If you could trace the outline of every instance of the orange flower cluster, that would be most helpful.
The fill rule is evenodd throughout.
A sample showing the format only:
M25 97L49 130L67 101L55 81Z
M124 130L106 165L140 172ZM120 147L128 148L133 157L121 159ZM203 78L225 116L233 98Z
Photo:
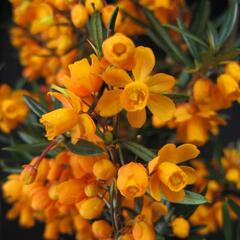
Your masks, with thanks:
M17 127L17 125L25 121L26 118L29 110L28 109L27 105L24 103L23 99L23 95L29 95L29 93L25 90L12 90L7 84L4 84L0 85L0 130L4 132L5 133L10 133L13 129Z
M13 219L19 216L20 224L25 227L32 227L37 219L46 223L44 234L45 239L57 239L60 234L71 233L75 232L76 239L106 239L112 237L112 225L105 220L103 216L108 213L110 205L109 189L116 174L117 173L117 186L121 194L122 210L120 208L125 219L125 224L122 228L122 237L124 240L128 236L134 240L143 239L155 239L155 234L153 228L153 224L162 216L168 214L168 208L164 204L160 202L161 191L156 189L155 185L160 183L164 194L169 200L178 202L182 200L184 193L182 189L188 184L192 184L195 180L195 174L192 168L183 166L179 167L175 164L197 156L199 152L195 146L190 144L182 145L177 148L172 144L164 146L159 152L159 155L149 163L149 174L143 164L131 162L120 167L117 172L117 168L104 154L96 157L88 156L80 156L67 151L63 151L54 158L51 159L43 158L36 171L34 166L38 158L34 158L30 164L26 167L20 176L15 174L9 176L7 181L3 186L4 197L13 204L7 215L7 219ZM141 210L133 220L128 212L123 208L126 207L134 209L134 198L144 196L144 203ZM149 190L156 201L144 194ZM162 174L160 169L166 165L168 170ZM24 184L21 180L26 179L27 176L29 181ZM154 170L154 175L151 175L149 181L149 176ZM151 183L157 178L157 183ZM167 155L171 158L166 159Z

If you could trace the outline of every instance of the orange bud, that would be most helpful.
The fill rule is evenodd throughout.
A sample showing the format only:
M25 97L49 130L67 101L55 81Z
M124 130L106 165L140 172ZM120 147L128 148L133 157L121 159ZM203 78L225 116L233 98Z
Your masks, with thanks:
M103 8L103 4L102 0L86 0L85 2L85 6L89 14L91 14L95 11L97 10L99 11Z
M114 10L115 10L116 7L113 5L106 5L102 10L102 17L105 27L107 27L109 23ZM115 29L121 24L122 20L122 14L119 10L115 24Z
M75 4L71 10L71 19L75 27L79 28L83 27L86 23L88 19L88 13L85 7L81 4L76 4L76 6Z
M33 183L36 178L37 174L37 168L34 166L29 164L29 165L24 166L24 168L22 172L21 173L20 178L23 184L26 185Z
M146 170L142 164L138 163L131 162L121 167L118 172L117 185L117 186L120 191L122 195L128 198L133 198L143 196L148 186L148 178Z
M104 205L104 201L96 197L92 197L87 199L86 199L81 202L77 203L76 205L78 209L81 216L86 219L93 219L100 216L102 212Z
M100 190L98 185L93 183L91 184L86 185L86 187L84 189L85 194L89 197L97 196L98 192L99 194L99 190Z
M63 204L74 204L80 201L85 197L84 190L84 182L78 179L71 179L69 180L61 183L57 186L58 198L59 202Z
M155 238L154 229L146 223L143 221L142 221L135 224L134 225L132 232L134 240L154 240Z
M92 229L93 233L96 238L101 239L110 238L112 233L112 228L111 226L107 221L103 220L97 220L99 221L94 221L92 225Z
M110 160L106 159L101 159L94 164L93 168L93 172L95 176L99 179L104 180L108 180L112 178L114 176L115 172L115 168L113 164Z
M190 225L189 222L182 217L181 217L174 219L171 224L174 235L178 237L179 238L184 239L188 237L190 229Z

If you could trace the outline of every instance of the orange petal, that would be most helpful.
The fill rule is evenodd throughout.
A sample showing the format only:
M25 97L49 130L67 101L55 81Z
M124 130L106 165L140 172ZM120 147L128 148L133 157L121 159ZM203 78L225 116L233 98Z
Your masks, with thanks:
M200 152L196 146L192 144L183 144L179 146L178 146L176 150L176 158L175 162L176 164L179 163L195 158L200 154Z
M151 195L156 201L160 201L161 199L161 186L160 182L156 173L152 175L149 180L149 190Z
M48 96L49 95L56 98L57 99L62 103L64 107L68 108L72 108L72 106L67 98L68 97L66 97L62 94L58 92L48 92Z
M175 160L175 157L176 153L175 155L176 148L175 144L167 144L163 146L158 152L159 161L158 162L159 164L166 161L171 162L172 162L174 158Z
M181 202L184 198L185 194L184 190L182 190L178 192L174 192L170 190L170 189L163 185L162 184L162 189L165 196L170 202L174 202L176 203Z
M175 109L175 105L173 101L169 98L165 96L158 94L151 94L149 98L148 103L147 105L152 113L157 116L160 120L165 121L166 121L170 120L173 116Z
M197 174L195 170L196 169L191 168L193 167L185 166L180 166L180 168L184 171L188 178L188 184L194 184L196 182L197 178Z
M159 162L159 157L158 156L156 157L152 160L149 162L148 166L149 174L152 174L153 171L155 171L157 166L158 166Z
M155 63L155 57L151 49L150 48L139 46L141 47L137 47L135 51L135 66L132 71L135 79L137 81L141 81L146 80L146 77L148 77L152 71L154 67Z
M146 83L147 83L148 87L149 87L149 91L155 93L160 93L165 91L169 91L174 85L176 80L175 79L173 76L167 74L161 73L159 73L149 78Z
M108 84L115 87L125 87L125 85L132 82L132 80L127 73L127 72L121 69L112 67L113 68L108 68L102 75L103 80Z
M115 90L105 91L102 96L98 102L96 109L96 112L103 117L108 117L113 116L120 112L122 109L123 108L121 104L121 96L122 90L118 89L113 89Z
M133 112L127 112L127 118L131 126L135 128L139 128L142 127L146 120L146 112L145 107L144 109Z

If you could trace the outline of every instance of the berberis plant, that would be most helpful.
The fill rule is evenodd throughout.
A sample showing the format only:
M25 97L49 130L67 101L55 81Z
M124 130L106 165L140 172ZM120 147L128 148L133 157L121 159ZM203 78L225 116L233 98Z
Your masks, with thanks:
M239 0L228 1L228 7L216 16L211 14L211 0L201 0L188 4L183 0L121 0L117 1L89 0L11 0L13 12L12 25L10 29L11 42L19 50L19 58L23 68L22 76L12 89L6 84L0 84L0 139L2 143L1 166L3 181L2 188L5 199L12 205L6 216L9 220L18 218L22 227L33 227L38 220L45 224L44 239L63 239L67 234L78 240L129 240L206 239L211 234L224 230L222 236L225 240L240 239L240 146L238 142L223 147L219 138L219 126L227 127L229 120L228 113L221 110L232 108L233 103L240 100L240 72L239 55L240 51L239 16Z

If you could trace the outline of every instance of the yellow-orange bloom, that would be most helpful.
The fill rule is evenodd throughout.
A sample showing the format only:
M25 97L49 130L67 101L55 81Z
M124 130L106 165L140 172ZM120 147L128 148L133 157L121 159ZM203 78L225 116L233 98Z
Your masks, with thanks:
M114 10L115 10L116 7L113 5L109 4L105 6L104 7L101 12L102 14L102 19L105 26L106 27L107 27L109 23ZM116 19L115 26L115 30L117 30L117 29L121 23L122 21L122 13L123 12L119 11Z
M89 115L81 112L83 107L80 99L74 94L67 90L67 97L62 94L55 92L49 93L50 95L55 97L62 102L64 107L45 114L41 116L40 122L45 126L46 130L46 136L50 141L57 136L71 130L72 143L76 143L80 137L93 140L95 137L95 124Z
M240 67L239 63L235 62L230 62L232 63L228 63L225 68L225 70L226 74L227 74L233 77L236 81L240 82Z
M104 41L102 46L105 59L110 63L116 67L117 67L129 70L133 68L134 64L135 45L131 39L120 33L115 34Z
M91 14L95 11L98 10L96 11L101 11L102 7L103 9L103 4L102 0L86 0L85 2L85 6L89 14Z
M182 217L177 217L179 218L175 218L171 223L172 228L173 232L174 235L179 238L184 239L188 237L189 235L190 229L190 225L188 221Z
M130 124L136 128L140 128L145 123L146 117L146 105L150 111L160 119L164 121L171 119L175 110L175 105L171 99L163 95L163 93L169 91L175 83L175 78L167 74L161 73L151 76L150 74L155 64L155 58L151 48L137 47L135 53L136 62L132 72L135 80L129 77L128 73L121 69L113 67L106 70L102 76L105 82L116 88L109 91L105 91L103 95L100 99L96 108L96 110L101 116L106 117L115 115L123 109L127 110L127 117Z
M86 97L98 91L102 83L102 80L100 76L101 70L100 64L99 60L96 55L92 54L91 57L91 66L89 63L87 59L85 58L81 60L77 61L72 64L69 65L70 75L70 77L66 76L62 82L66 87L68 89L77 95L81 97Z
M158 153L158 156L149 162L148 168L149 168L150 179L149 186L150 193L155 200L160 201L161 197L161 190L169 201L174 202L179 202L185 197L184 187L189 184L193 184L196 180L197 177L194 169L190 167L186 166L177 166L177 164L194 158L198 156L200 152L195 145L191 144L184 144L177 147L173 144L167 144L161 148Z
M126 197L127 198L133 198L143 196L146 191L148 184L148 178L146 170L142 164L138 163L131 162L127 164L122 166L118 171L117 186L122 195Z

